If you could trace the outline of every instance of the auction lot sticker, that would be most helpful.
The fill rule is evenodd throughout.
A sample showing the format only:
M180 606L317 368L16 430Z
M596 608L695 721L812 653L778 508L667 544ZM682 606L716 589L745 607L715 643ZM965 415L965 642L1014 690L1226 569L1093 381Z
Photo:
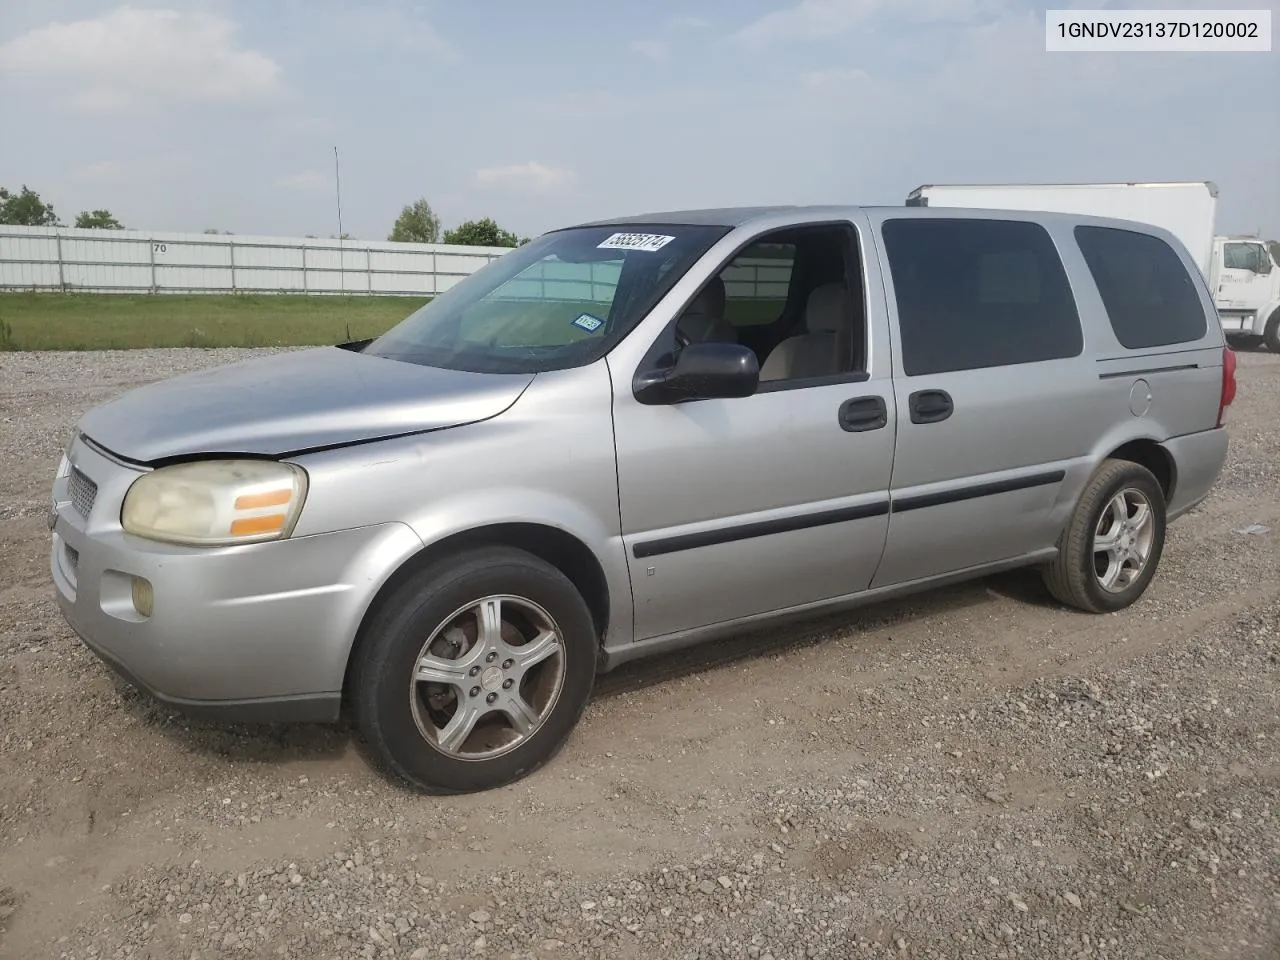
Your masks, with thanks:
M647 252L654 252L660 249L673 240L674 236L634 233L615 233L598 245L598 249L608 249L639 250Z

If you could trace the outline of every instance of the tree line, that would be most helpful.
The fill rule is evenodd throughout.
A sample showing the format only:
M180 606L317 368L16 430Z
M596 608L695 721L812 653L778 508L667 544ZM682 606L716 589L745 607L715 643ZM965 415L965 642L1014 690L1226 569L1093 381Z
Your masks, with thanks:
M52 205L43 201L39 194L24 184L17 193L0 186L0 224L34 226L63 226ZM81 212L75 218L74 226L78 228L97 229L125 229L122 223L106 208Z
M440 219L426 199L420 198L411 204L404 206L386 239L395 242L440 243L456 245L500 247L516 247L528 242L529 238L520 238L513 232L503 228L490 217L465 221L451 229L443 230ZM32 226L63 226L53 207L25 184L16 193L0 186L0 224ZM73 226L77 228L123 230L124 226L108 209L84 210L76 216ZM230 233L213 228L205 229L205 234ZM341 239L353 239L344 233Z
M529 238L518 238L516 234L499 226L493 219L488 217L476 220L468 220L451 229L442 231L440 218L434 212L426 199L420 198L411 204L404 206L387 238L391 242L441 243L459 245L500 247L516 247L528 242Z

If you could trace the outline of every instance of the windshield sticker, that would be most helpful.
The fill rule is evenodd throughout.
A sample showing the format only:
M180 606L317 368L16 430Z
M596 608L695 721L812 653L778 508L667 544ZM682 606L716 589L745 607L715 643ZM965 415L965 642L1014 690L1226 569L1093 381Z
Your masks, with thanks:
M572 323L582 329L588 332L595 332L603 325L604 321L590 314L584 313L577 317Z
M655 252L676 238L666 235L627 233L615 233L599 244L597 249L608 249L639 250L647 252Z

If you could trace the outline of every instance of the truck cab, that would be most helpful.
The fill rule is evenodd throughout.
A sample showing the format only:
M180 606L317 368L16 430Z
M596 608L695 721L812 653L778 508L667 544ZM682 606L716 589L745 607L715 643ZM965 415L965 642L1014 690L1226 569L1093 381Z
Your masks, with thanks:
M1215 237L1210 283L1224 331L1236 346L1253 348L1264 341L1271 351L1280 352L1280 243L1249 237Z

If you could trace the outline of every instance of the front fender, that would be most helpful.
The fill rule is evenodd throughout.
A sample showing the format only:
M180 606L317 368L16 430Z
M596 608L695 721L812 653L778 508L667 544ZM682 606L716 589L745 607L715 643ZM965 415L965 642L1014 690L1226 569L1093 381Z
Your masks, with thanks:
M606 632L610 643L628 642L631 634L631 589L621 534L609 375L603 362L584 367L539 374L511 408L489 420L434 433L321 452L296 459L309 472L309 491L297 528L303 532L331 530L393 520L407 524L429 547L449 537L475 529L513 523L540 525L562 531L582 542L597 559L610 592L610 621Z
M511 524L549 528L568 535L581 543L595 558L603 573L608 593L610 614L604 637L607 646L630 643L632 636L632 594L623 541L614 515L612 524L578 500L552 490L506 485L463 491L431 501L407 518L407 523L429 548L447 539L474 531Z

